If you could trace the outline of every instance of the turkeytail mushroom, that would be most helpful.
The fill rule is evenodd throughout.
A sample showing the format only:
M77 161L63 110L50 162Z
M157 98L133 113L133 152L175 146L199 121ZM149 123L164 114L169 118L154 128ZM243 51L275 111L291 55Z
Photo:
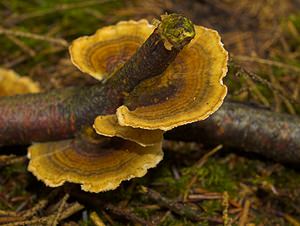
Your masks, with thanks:
M163 156L161 141L153 145L145 147L133 142L117 138L107 138L96 135L91 135L92 131L91 127L87 133L81 133L78 138L54 142L42 143L33 144L29 149L28 155L30 159L28 170L32 172L37 178L41 180L47 185L52 187L56 187L68 182L79 183L84 191L93 192L100 192L115 189L124 180L128 180L135 177L141 177L145 175L148 169L156 166L161 160Z
M59 186L66 182L80 183L85 191L98 192L116 188L124 180L144 175L147 169L155 166L163 157L161 145L163 132L177 126L204 119L216 110L221 104L227 92L222 80L227 71L227 53L220 42L220 38L216 31L193 25L187 18L176 14L162 16L156 27L148 24L145 20L124 22L98 30L94 35L77 39L71 44L70 51L72 62L82 71L90 74L103 82L87 89L71 88L44 94L15 97L0 100L0 143L21 143L31 141L41 141L62 140L45 143L34 143L29 149L30 162L28 169L41 180L50 186ZM28 112L19 111L20 107L32 109ZM94 127L99 135L95 134L91 127L95 120ZM196 32L196 37L187 47L183 49L194 37ZM1 117L1 113L7 113L8 117ZM76 136L74 139L67 139Z
M40 92L40 86L29 78L27 77L22 77L12 70L9 70L4 68L0 68L0 96L13 96L18 94L35 93Z
M29 149L29 155L30 161L28 169L48 186L59 186L66 182L72 182L81 184L83 190L93 192L100 192L116 188L124 180L129 180L130 178L143 176L149 168L156 166L163 156L161 145L163 137L163 132L159 130L148 131L119 125L115 115L102 115L111 111L100 112L96 122L101 123L94 125L98 133L113 138L108 138L95 134L90 127L82 132L74 139L43 143L35 143ZM70 48L72 60L81 70L92 73L94 77L105 80L106 87L108 83L113 87L119 87L106 94L116 94L115 91L121 92L119 101L123 101L126 96L130 95L131 90L144 79L161 74L178 53L194 36L194 29L190 21L183 17L176 15L164 16L156 29L144 21L135 22L131 21L118 24L98 31L94 36L76 39ZM148 40L135 52L140 42L133 46L131 40L133 36L136 40ZM139 26L145 26L145 31L151 27L153 33L147 38L149 34L136 32L144 29ZM116 51L108 51L111 43L115 48L120 40L124 41ZM119 29L127 29L128 34L123 32L118 38ZM129 60L122 66L122 59L119 55ZM105 61L104 65L96 63L101 60ZM106 49L106 55L100 54ZM110 32L112 36L105 35ZM142 36L137 39L136 36ZM144 72L145 68L149 70Z
M163 132L165 131L159 130L148 130L137 128L133 128L129 126L121 126L118 121L116 115L107 115L103 116L99 116L97 117L93 126L97 134L109 137L118 137L135 142L142 146L149 146L154 145L162 141L163 137Z
M149 24L147 20L134 21L132 20L129 21L122 21L115 25L104 27L96 31L95 35L81 37L75 40L69 48L72 63L79 69L99 80L107 79L111 75L125 63L138 49L153 32L156 26Z
M186 48L182 50L168 68L161 75L145 80L136 87L125 99L124 105L118 108L116 114L120 125L152 130L159 129L166 131L178 126L205 119L220 107L227 92L227 89L222 80L227 72L227 67L228 53L223 47L220 37L216 31L199 26L195 26L196 32L196 36Z
M0 99L0 145L15 144L27 144L33 141L37 141L42 142L72 138L84 126L91 126L98 115L114 114L117 108L122 105L125 97L142 81L148 78L161 74L175 58L184 46L188 44L195 34L193 24L186 18L180 15L172 14L163 17L157 27L153 27L153 31L149 37L143 37L144 43L140 46L136 52L127 50L132 48L130 42L126 42L130 45L121 45L117 55L126 55L126 59L130 59L122 66L116 65L114 55L110 55L111 51L107 52L107 57L112 59L107 61L105 67L109 71L113 71L113 74L103 82L87 88L75 87L52 91L47 93ZM102 55L94 52L110 50L110 42L115 47L124 40L131 40L132 36L136 37L134 30L129 30L127 36L118 37L118 32L113 33L114 36L98 41L94 37L75 40L70 49L73 61L77 62L78 66L81 61L76 58L76 51L86 53L81 56L87 60L81 60L89 65L94 61L91 59ZM86 43L86 40L92 41L92 45L84 45L91 53L84 51L82 45L77 43L83 42ZM126 22L116 24L115 29L119 30L119 26L125 26ZM151 25L148 25L143 21L132 24L143 24L147 27ZM136 26L136 34L141 29ZM79 49L75 50L77 45ZM102 48L96 48L102 45ZM172 47L170 51L170 44Z

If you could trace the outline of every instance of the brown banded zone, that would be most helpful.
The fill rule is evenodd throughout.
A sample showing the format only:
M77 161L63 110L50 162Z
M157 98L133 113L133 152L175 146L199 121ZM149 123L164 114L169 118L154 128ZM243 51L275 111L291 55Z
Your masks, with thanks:
M81 183L83 191L96 192L104 191L116 188L124 180L128 180L134 177L141 177L146 173L147 169L156 166L158 162L162 159L163 155L161 147L161 142L152 146L147 147L143 147L133 142L122 140L108 149L98 144L78 144L78 142L84 142L83 140L74 142L74 140L64 140L64 141L44 143L39 143L32 145L29 149L30 162L28 168L37 178L45 182L48 186L55 187L62 185L65 182Z
M150 25L146 20L142 20L138 21L133 21L121 22L116 25L102 28L97 31L94 35L81 37L75 40L70 47L70 53L72 61L80 70L91 75L97 79L100 80L107 77L127 61L137 50L141 46L154 30L154 26Z
M85 60L84 64L85 64L94 71L101 74L105 78L110 74L117 68L124 64L137 50L142 44L145 40L140 37L136 36L126 36L128 37L123 37L113 40L105 41L101 42L89 47L83 54L85 54L84 59Z
M147 129L155 129L168 130L181 125L204 119L217 110L222 103L227 91L227 89L222 80L227 72L227 64L228 56L227 52L223 47L220 37L216 31L199 26L195 26L196 30L196 35L189 45L180 52L174 61L162 75L144 81L133 90L125 102L125 106L121 106L117 111L118 120L121 125Z

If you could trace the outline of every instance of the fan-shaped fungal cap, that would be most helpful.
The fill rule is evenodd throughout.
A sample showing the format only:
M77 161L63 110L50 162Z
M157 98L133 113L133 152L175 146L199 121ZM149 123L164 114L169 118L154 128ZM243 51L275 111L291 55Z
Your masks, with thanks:
M38 84L32 81L30 78L26 77L22 77L12 70L4 69L5 68L0 68L0 96L11 96L19 94L34 93L39 92L40 88Z
M95 121L93 126L96 132L101 135L110 137L114 137L114 136L118 137L135 142L141 145L142 146L149 146L154 145L161 142L163 139L163 131L161 130L146 130L138 128L134 128L126 126L120 126L117 119L116 115L107 115L103 116L98 116Z
M144 42L153 31L155 27L149 24L147 20L141 20L139 21L130 21L120 22L116 25L104 27L98 30L94 35L81 37L75 40L69 48L72 62L83 72L87 73L100 80L113 73L116 68L120 66L128 60Z
M154 167L159 163L163 156L161 143L151 146L143 147L133 142L127 141L117 138L106 138L102 140L95 142L80 139L59 141L60 142L40 143L33 144L29 149L29 154L30 160L28 168L37 178L41 180L47 185L53 187L59 186L66 182L80 183L83 190L91 192L99 192L114 189L124 180L128 180L134 177L140 177L144 175L148 169Z
M126 99L125 104L117 109L117 115L120 125L153 130L154 129L168 130L181 125L204 119L206 118L220 107L227 92L227 88L223 84L222 80L227 71L227 61L228 55L221 42L220 37L216 31L199 26L195 26L196 30L196 36L186 48L182 50L173 62L162 75L144 81L135 88Z

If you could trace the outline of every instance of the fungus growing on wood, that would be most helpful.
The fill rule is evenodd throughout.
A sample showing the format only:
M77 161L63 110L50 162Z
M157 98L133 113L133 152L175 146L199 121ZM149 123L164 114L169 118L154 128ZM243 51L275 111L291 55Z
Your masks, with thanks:
M220 37L216 31L199 26L195 26L196 32L196 36L187 47L182 50L162 75L145 80L140 84L126 97L124 105L117 109L117 115L120 125L125 126L130 126L136 128L169 130L178 126L205 119L220 107L227 92L227 89L222 80L227 72L227 63L228 55L221 42Z
M220 37L216 31L199 26L195 26L196 35L189 45L180 52L176 58L161 75L146 80L141 83L125 97L124 105L118 108L116 114L120 125L153 130L162 130L166 131L178 126L205 119L220 107L227 92L227 89L222 80L227 72L227 67L228 53L223 47ZM74 41L70 49L73 63L81 70L90 74L96 78L100 79L105 78L111 73L113 77L113 71L127 59L134 54L136 50L153 30L154 26L150 25L144 20L139 21L120 22L115 26L111 26L98 30L94 36L80 38ZM165 48L170 49L173 44L171 37L165 43ZM165 26L160 27L161 31L169 25L166 22ZM161 16L163 21L165 16Z
M95 192L99 192L114 189L124 180L128 180L135 177L141 177L145 175L148 169L156 166L161 160L163 156L161 142L155 144L150 146L144 147L136 143L118 138L107 138L100 136L95 137L85 133L85 137L80 137L76 139L65 140L56 142L42 143L33 144L29 149L28 155L30 159L28 168L37 178L41 180L47 185L52 187L56 187L68 182L79 183L84 191Z
M100 103L111 103L111 106L104 106L103 110L106 114L121 105L120 101L138 84L145 79L161 74L174 59L179 52L194 36L193 24L186 18L176 14L172 14L163 18L162 22L156 27L151 26L143 20L138 22L122 22L114 27L104 28L97 32L96 36L81 38L74 42L70 49L73 61L81 70L89 72L94 76L100 79L107 79L106 83L101 86L94 86L89 94L95 101L88 100L88 96L78 96L80 100L85 100L92 105L87 105L89 111L95 102L99 109L97 104L100 98ZM94 133L90 128L81 132L75 139L44 143L35 143L29 149L29 155L30 159L29 170L40 179L50 186L58 186L67 181L81 184L84 191L98 192L116 188L122 181L135 177L143 176L149 168L156 166L163 156L161 145L162 141L162 131L149 131L141 136L137 133L144 133L145 130L119 126L114 115L113 121L107 120L110 116L97 119L106 122L109 127L111 123L116 125L114 135L124 138L105 138ZM117 60L100 54L96 48L103 45L107 47L114 42L119 42L114 44L123 48L117 48L120 52L115 53ZM101 101L103 97L94 95L106 93L112 98L116 98L116 102ZM98 133L113 136L106 131L100 126ZM182 34L175 41L173 34L177 36L179 26ZM74 112L70 112L73 126L76 119ZM131 58L121 67L123 57L118 57L120 53L125 59ZM131 40L132 35L134 42L142 40L132 46ZM79 127L81 131L83 126L90 126L87 122ZM116 35L116 41L111 40L112 35ZM104 61L103 68L98 62ZM121 36L125 31L130 38L125 35ZM91 70L87 70L86 66L91 66ZM147 35L143 30L150 31ZM81 53L85 60L80 59ZM168 42L168 49L164 46ZM126 44L121 44L124 39ZM74 90L69 90L72 95ZM169 23L167 27L162 25ZM139 28L142 24L144 28ZM103 37L108 39L103 41ZM86 92L80 92L81 95Z
M110 137L114 137L114 136L118 137L135 142L142 146L149 146L154 145L161 142L163 138L163 131L161 130L147 130L138 128L134 128L127 126L123 126L119 125L116 115L107 115L103 116L98 116L95 121L94 125L93 125L96 132L101 135Z
M40 89L39 85L27 77L22 77L12 70L9 70L4 68L0 68L0 96L11 96L19 94L34 93L36 93L40 91Z
M72 138L85 126L92 126L96 117L100 115L114 114L117 108L122 105L125 97L140 83L144 80L161 74L176 57L181 50L188 44L195 35L193 23L183 16L176 14L171 14L164 17L147 39L130 58L125 64L113 71L112 75L103 82L85 88L79 87L69 87L40 94L30 95L26 95L21 98L2 98L0 101L0 115L5 113L6 117L0 117L0 145L9 144L27 144L33 141L45 142ZM172 49L166 49L165 45L166 42L172 43ZM176 39L178 35L178 29L181 31L180 38ZM169 26L163 26L166 22ZM19 111L21 105L23 110ZM161 25L165 29L160 29ZM30 108L30 114L27 113ZM109 45L110 41L106 43ZM8 110L10 113L6 114Z
M227 53L220 42L220 38L215 31L201 27L196 27L196 40L192 41L187 48L181 50L195 35L194 27L188 19L179 15L173 14L162 17L162 22L156 27L149 25L146 20L123 22L98 30L95 35L76 39L70 48L72 62L82 71L88 73L99 80L107 80L99 90L99 94L107 93L110 98L117 98L110 106L103 106L103 112L94 117L94 127L97 133L111 138L95 135L90 128L82 135L72 140L44 143L36 143L29 148L30 163L29 170L49 186L58 186L67 181L82 184L82 189L86 191L97 192L114 189L124 180L145 175L147 169L155 166L163 157L161 146L163 130L167 130L177 126L206 118L220 106L226 93L226 88L221 81L227 70ZM90 110L94 103L98 104L97 96L86 109ZM80 96L79 100L87 100L86 96ZM109 102L99 101L105 104Z
M75 66L83 72L87 73L99 80L105 79L115 71L119 67L125 63L145 41L156 27L150 24L149 24L147 20L143 20L135 21L131 20L129 21L121 21L115 25L104 27L98 30L94 35L81 37L73 41L69 49L72 61Z

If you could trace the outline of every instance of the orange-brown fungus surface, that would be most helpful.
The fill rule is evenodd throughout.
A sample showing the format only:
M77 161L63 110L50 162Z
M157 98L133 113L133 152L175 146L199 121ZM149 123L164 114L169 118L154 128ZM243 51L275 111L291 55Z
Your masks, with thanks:
M99 140L93 142L82 139L66 140L55 142L33 144L29 149L29 154L30 162L28 168L37 178L41 180L47 185L53 187L59 186L67 182L80 183L83 190L91 192L99 192L114 189L124 180L128 180L132 178L144 176L149 168L155 167L162 158L163 154L161 146L161 142L151 146L143 147L133 142L127 141L117 138L99 138Z
M29 78L27 77L22 77L12 70L4 69L5 68L0 68L0 96L14 96L12 95L31 93L35 93L40 91L40 86Z
M115 136L118 137L135 142L143 146L149 146L154 145L161 142L163 138L163 131L161 130L147 130L138 128L134 128L127 126L123 126L119 125L116 115L106 115L104 116L98 116L95 121L94 126L95 131L99 134L104 136L113 137Z
M143 81L126 96L123 105L119 107L114 115L98 116L95 120L94 126L99 138L88 139L80 138L55 142L35 144L29 148L30 163L29 170L40 179L50 186L58 186L66 182L72 182L81 184L83 190L93 192L105 191L116 188L123 180L143 176L149 168L156 166L163 156L161 145L163 132L178 126L205 119L220 107L227 92L227 89L222 80L226 74L227 68L228 52L224 49L219 35L216 31L199 26L195 26L196 34L195 38L178 54L176 58L163 73L157 76ZM70 48L72 62L82 71L87 73L100 80L109 78L127 60L132 56L153 31L155 27L144 20L136 21L121 22L114 26L110 26L99 29L95 35L82 37L74 41ZM100 135L111 137L107 138Z
M117 109L117 115L119 123L124 126L129 126L137 128L169 130L177 126L205 119L220 107L227 92L227 89L222 80L227 71L227 62L228 56L227 52L223 47L220 37L216 31L199 26L195 26L196 30L196 36L186 48L182 50L173 62L162 75L144 81L133 90L128 97L124 105Z
M89 74L99 80L105 79L115 71L119 67L123 65L136 51L144 42L154 30L155 26L149 24L147 20L142 20L138 21L122 21L115 25L104 27L98 30L94 35L81 37L73 41L73 42L69 49L72 61L81 71Z

